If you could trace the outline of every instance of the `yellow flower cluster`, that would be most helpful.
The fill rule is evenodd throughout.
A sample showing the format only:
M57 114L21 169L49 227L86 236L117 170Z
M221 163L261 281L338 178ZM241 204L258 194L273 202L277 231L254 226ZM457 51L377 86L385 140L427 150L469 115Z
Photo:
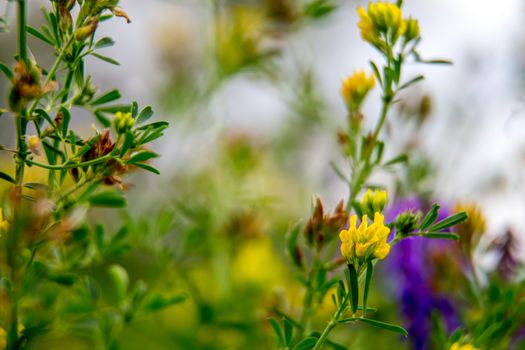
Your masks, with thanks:
M132 116L131 113L127 113L117 112L113 121L114 126L117 133L118 134L123 134L125 133L133 127L135 123L135 121Z
M403 15L401 9L395 4L384 2L378 2L374 3L369 3L367 10L362 7L358 7L358 14L360 18L358 25L360 29L362 38L376 47L381 50L385 49L387 45L393 46L402 35L405 35L405 41L407 42L419 37L419 25L417 20L411 18L403 19Z
M387 191L376 190L372 191L373 190L369 189L368 190L363 197L361 204L361 209L364 214L371 216L373 216L375 212L381 213L385 207L387 200Z
M354 112L358 110L367 94L375 85L375 79L373 75L367 75L365 71L361 70L353 72L354 74L345 79L341 88L341 93L349 109Z
M450 350L479 350L479 349L470 344L462 344L462 345L457 342L450 347Z
M3 218L3 211L1 207L0 209L0 233L8 230L10 226L9 222Z
M348 230L344 230L340 232L341 246L341 253L348 261L361 263L369 259L384 259L389 253L391 248L387 241L390 230L384 223L384 216L379 213L375 213L374 218L374 222L368 226L368 219L367 215L362 216L361 226L357 227L357 215L350 216L350 224Z

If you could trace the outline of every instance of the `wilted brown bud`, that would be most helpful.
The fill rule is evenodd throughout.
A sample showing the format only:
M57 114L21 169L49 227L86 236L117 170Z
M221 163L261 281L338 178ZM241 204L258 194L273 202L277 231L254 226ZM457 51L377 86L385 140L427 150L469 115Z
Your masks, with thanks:
M297 267L302 267L303 265L303 255L301 250L299 246L297 244L294 248L293 259L294 262Z
M41 95L43 91L40 84L41 72L38 68L27 68L25 61L18 61L14 67L15 77L14 85L11 91L9 98L10 106L13 111L18 111L29 101Z
M337 139L340 145L344 147L345 146L348 144L349 138L347 134L342 131L338 131L337 134Z
M107 130L102 134L98 135L98 138L96 142L90 150L84 154L83 159L85 161L93 160L94 159L99 158L109 153L114 149L115 145L111 140L109 130Z
M131 23L131 21L127 14L121 9L117 7L114 8L110 10L112 11L112 12L115 16L125 18L127 23Z

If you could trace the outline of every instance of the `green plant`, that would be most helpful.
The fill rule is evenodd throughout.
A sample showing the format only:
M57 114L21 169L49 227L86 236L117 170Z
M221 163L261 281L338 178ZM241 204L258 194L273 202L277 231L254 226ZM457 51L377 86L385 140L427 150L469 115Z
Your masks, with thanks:
M9 106L0 110L4 117L12 118L16 128L16 148L1 144L0 151L12 153L14 172L0 172L0 177L7 185L2 206L0 290L3 310L0 316L0 324L6 332L6 349L18 349L47 334L52 334L65 325L68 333L95 334L95 338L110 348L114 346L114 331L140 313L153 311L183 300L182 296L163 297L149 293L143 282L131 283L126 270L117 265L104 266L103 262L126 249L125 238L127 231L125 227L108 236L102 226L91 228L86 222L86 213L89 207L121 208L127 205L121 176L134 169L142 169L159 174L148 162L159 155L144 148L162 135L169 123L162 121L147 123L154 113L150 105L140 109L138 103L112 104L122 96L118 90L99 93L86 69L86 58L91 56L118 66L117 61L100 53L102 49L115 43L108 37L97 38L98 28L115 16L130 21L125 12L117 6L119 0L52 0L49 8L42 8L45 24L40 28L34 28L27 23L28 0L18 0L17 5L17 28L18 48L13 69L0 63L0 69L12 85L9 97ZM89 111L104 129L84 140L71 127L78 114L78 107ZM56 57L51 68L44 68L29 52L27 41L29 34L47 44ZM103 300L100 280L110 281L111 299ZM94 321L98 332L89 331L86 322ZM26 181L28 168L38 181Z

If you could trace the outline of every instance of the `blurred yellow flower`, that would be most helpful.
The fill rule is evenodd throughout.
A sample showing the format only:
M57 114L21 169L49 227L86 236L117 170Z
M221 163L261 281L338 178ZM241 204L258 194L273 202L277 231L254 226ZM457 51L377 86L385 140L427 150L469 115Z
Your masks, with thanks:
M267 237L250 240L243 244L232 262L232 274L233 280L239 285L265 288L269 292L274 287L283 281L282 276L283 269L278 257L273 250L271 242Z
M373 216L375 212L381 213L384 209L387 202L387 192L385 191L368 189L362 199L361 204L361 208L363 213L369 216Z
M462 345L457 342L450 347L450 350L479 350L479 349L470 344L462 344Z
M363 7L359 7L357 11L360 18L358 25L360 29L362 38L366 41L379 48L379 49L383 48L386 38L386 43L393 46L397 40L404 32L406 28L406 23L403 21L401 9L395 4L384 2L377 2L375 3L369 3L367 11Z
M8 230L10 226L9 222L3 218L3 210L4 209L0 208L0 233L3 232L8 231Z
M340 232L341 246L341 253L349 261L361 263L369 259L383 259L390 253L390 246L387 241L390 230L384 223L384 216L376 212L374 215L374 221L369 227L367 215L363 215L360 226L357 229L357 215L350 216L350 224L348 230L344 230Z
M255 63L262 54L261 47L261 43L264 36L265 26L263 13L256 6L239 5L231 8L220 13L217 19L216 34L216 57L219 64L225 73L230 74L248 65Z
M0 327L0 348L1 350L6 349L7 345L7 333L4 328Z
M468 216L468 220L461 224L463 229L468 229L472 233L476 233L481 234L485 232L486 228L486 220L484 215L480 208L477 204L473 203L457 203L455 209L456 212L466 212Z
M484 215L479 206L474 203L457 203L455 209L456 212L465 212L468 216L468 220L462 223L457 226L457 231L460 236L460 244L468 253L478 243L480 238L486 230L486 220Z
M360 70L353 72L355 73L344 80L341 89L341 93L349 109L354 112L358 110L364 99L368 93L375 85L375 79L373 75L367 75L365 71Z

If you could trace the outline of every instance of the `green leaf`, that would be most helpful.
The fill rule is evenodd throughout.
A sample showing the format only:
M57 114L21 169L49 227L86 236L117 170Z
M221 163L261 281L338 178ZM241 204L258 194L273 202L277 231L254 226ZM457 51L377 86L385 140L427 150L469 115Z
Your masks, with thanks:
M0 179L2 179L8 182L15 184L16 182L14 178L7 174L1 171L0 172Z
M92 53L92 55L104 61L114 65L119 65L121 64L117 61L113 59L96 53Z
M314 19L319 19L324 17L333 12L336 8L335 4L331 3L330 1L324 0L314 0L306 5L304 12L305 15Z
M55 46L55 42L39 31L35 28L30 26L26 26L27 32L35 37L52 46Z
M125 197L113 190L109 190L94 194L89 196L88 200L91 205L101 207L118 208L122 208L127 205L127 201Z
M316 344L318 340L318 338L312 337L307 337L301 341L295 346L294 350L305 350L312 349Z
M2 63L0 63L0 71L2 71L9 80L14 83L15 80L14 75L9 67Z
M398 90L402 90L407 88L412 85L420 81L424 80L424 76L420 75L416 77L401 85L398 89Z
M363 303L363 315L366 315L367 306L368 298L369 293L372 279L374 267L373 263L369 260L367 263L366 273L364 290Z
M276 335L280 345L282 346L280 347L285 347L286 345L284 336L280 326L277 320L271 317L268 319L272 326Z
M118 89L114 89L104 94L96 99L90 104L94 106L104 104L119 99L121 96L120 92Z
M376 64L372 61L370 61L370 66L371 64L372 69L377 80L379 81L381 87L382 85L383 87L383 83L381 75L379 70Z
M50 125L54 127L54 123L53 120L45 110L41 109L36 109L35 112L39 117L41 117L47 121Z
M420 225L420 229L423 230L425 229L435 222L438 216L440 206L437 204L435 202L430 210L423 219Z
M156 122L144 125L138 128L136 129L138 130L155 129L162 128L160 127L165 128L169 126L169 123L165 121L158 121L160 122Z
M114 105L110 106L98 107L96 111L110 113L114 113L121 112L126 113L131 111L131 105Z
M359 322L362 322L371 325L375 327L381 328L389 331L394 332L401 334L405 337L409 336L408 335L408 333L403 327L396 325L387 323L375 320L364 318L356 318L355 320Z
M133 118L136 119L136 118L138 114L138 103L135 101L133 101L131 105L131 113Z
M70 273L65 272L63 273L55 273L48 276L49 280L62 285L69 286L73 285L77 279L77 275Z
M68 132L69 124L71 120L71 116L70 112L65 106L61 106L60 109L60 110L62 114L62 133L64 138L67 137Z
M107 128L108 127L112 124L111 123L110 119L105 116L104 115L104 114L99 111L95 111L94 114L96 118L99 122L102 125Z
M147 161L147 160L155 158L159 156L158 154L148 151L141 151L132 155L130 159L126 162L131 163L135 163Z
M391 166L400 163L404 163L408 161L408 157L406 154L402 154L384 163L383 166Z
M441 231L444 229L448 228L465 221L468 219L468 215L464 212L461 212L448 217L429 227L428 228L429 231Z
M29 183L24 183L24 187L34 190L39 190L45 192L50 192L50 188L46 184L34 182L27 182Z
M415 235L419 237L429 238L446 239L454 240L456 241L460 239L459 235L455 233L443 232L425 232L423 233Z
M350 276L350 298L352 310L353 314L355 314L357 310L358 306L359 296L358 282L358 278L356 270L353 264L348 264L348 268Z
M346 293L346 289L342 280L340 280L338 281L337 294L337 301L336 306L341 305L345 297Z
M166 298L160 295L158 295L148 300L145 304L144 309L147 311L157 311L173 305L179 304L187 299L187 295L175 295L170 298Z
M297 241L298 236L300 231L300 224L296 224L293 228L289 230L286 236L286 241L288 253L290 257L296 266L300 268L302 267L302 257L298 253L299 247Z
M285 345L288 347L290 347L292 341L293 335L293 326L291 322L288 319L284 318L283 317L283 322L285 341Z
M134 165L141 168L156 174L159 175L160 175L160 171L153 167L143 163L134 163Z
M150 106L146 106L139 114L137 118L136 123L138 124L142 123L146 121L152 117L154 113L152 107Z
M128 131L125 135L124 142L122 148L120 152L120 157L124 157L124 156L127 152L133 145L134 139L134 134Z
M103 38L97 41L94 46L97 49L113 46L115 42L114 42L112 38L108 37L103 37Z

